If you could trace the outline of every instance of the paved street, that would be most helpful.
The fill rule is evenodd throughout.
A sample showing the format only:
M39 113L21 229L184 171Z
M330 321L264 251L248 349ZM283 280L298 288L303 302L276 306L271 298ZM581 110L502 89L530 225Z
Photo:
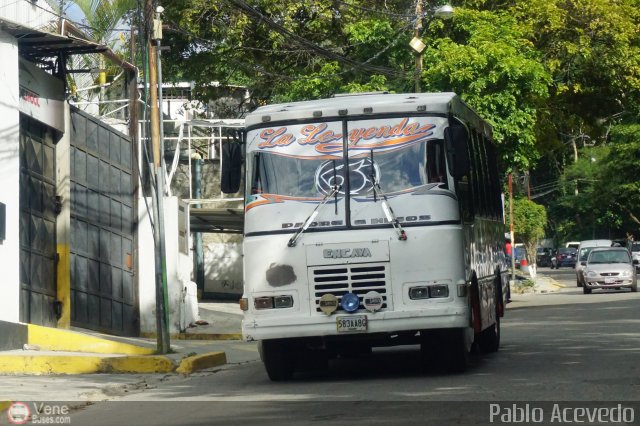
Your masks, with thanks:
M72 424L206 424L215 420L233 423L241 418L251 422L279 423L295 414L295 418L309 421L328 415L333 424L341 419L377 420L382 424L397 423L400 418L409 423L423 419L447 423L470 424L488 422L488 404L433 404L432 401L507 401L536 402L596 401L614 404L635 401L637 414L640 419L640 369L637 364L640 357L640 294L627 291L603 291L585 295L576 287L572 270L541 271L568 286L554 293L515 295L502 325L502 348L497 354L474 356L470 372L462 375L441 375L421 366L417 347L393 348L375 351L370 358L332 362L328 374L301 373L288 383L273 383L268 380L253 344L234 341L217 343L223 345L230 363L225 366L184 377L179 375L121 376L102 375L98 376L42 378L3 377L0 391L14 400L41 398L69 400L93 400L94 404L73 413ZM472 419L454 416L461 410L455 407L466 407L475 412ZM50 389L34 394L30 393L37 381ZM51 393L52 388L67 389L68 393ZM121 402L97 402L113 399ZM166 404L152 404L164 400Z

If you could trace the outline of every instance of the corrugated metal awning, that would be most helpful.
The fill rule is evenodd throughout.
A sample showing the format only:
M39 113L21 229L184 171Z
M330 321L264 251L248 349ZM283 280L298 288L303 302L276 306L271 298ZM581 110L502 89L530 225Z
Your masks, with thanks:
M134 66L118 57L108 46L97 43L88 39L84 33L66 20L56 23L52 23L51 27L39 30L11 22L5 21L0 17L0 29L12 35L17 39L19 51L22 56L33 58L55 57L61 54L69 55L88 54L102 54L121 66L135 71Z

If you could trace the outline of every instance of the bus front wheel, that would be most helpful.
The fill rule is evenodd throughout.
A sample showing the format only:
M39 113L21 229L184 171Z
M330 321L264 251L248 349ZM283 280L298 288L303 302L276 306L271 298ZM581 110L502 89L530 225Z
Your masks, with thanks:
M286 339L275 339L273 340L266 340L258 342L258 348L260 356L264 364L267 374L272 381L283 381L291 379L295 368L295 357L293 354L292 345Z
M425 332L422 337L421 350L424 359L429 365L439 370L449 373L462 373L466 371L469 365L469 348L467 344L466 329L446 329L444 330L436 330Z

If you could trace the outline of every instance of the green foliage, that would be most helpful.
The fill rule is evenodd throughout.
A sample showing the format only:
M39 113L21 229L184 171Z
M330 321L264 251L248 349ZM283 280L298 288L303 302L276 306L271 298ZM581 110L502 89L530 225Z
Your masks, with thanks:
M613 238L620 238L625 236L627 232L636 235L640 235L640 183L637 178L640 168L640 124L615 126L611 129L608 144L583 149L577 162L567 167L561 177L561 193L552 209L552 216L558 218L555 231L562 239Z
M640 0L458 0L453 20L442 21L425 13L421 37L427 46L422 55L421 87L429 91L455 91L491 125L506 169L531 170L534 178L539 174L559 188L541 201L548 207L550 229L559 239L623 235L626 230L637 232L640 213L640 190L636 172L639 168L640 56ZM201 90L212 82L249 87L253 105L321 98L344 92L378 91L411 92L415 86L415 56L408 43L415 33L415 0L313 0L306 2L290 0L168 0L163 2L165 30L163 44L172 48L163 54L163 79L170 81L195 81L199 100L207 101L215 91ZM135 7L135 0L77 0L97 41L107 41L120 16ZM578 162L574 162L571 141L578 141Z
M78 6L85 16L86 30L93 37L96 42L113 46L112 36L118 25L126 14L136 9L137 5L136 0L74 0L74 3Z
M524 279L526 280L516 280L514 285L513 288L514 293L518 294L522 294L527 293L532 291L535 286L535 282L533 280L529 279Z
M540 61L539 54L525 37L518 21L506 13L479 12L472 10L460 10L456 14L451 37L436 39L425 54L426 70L424 74L428 88L432 90L450 90L461 94L466 101L493 125L495 141L504 144L503 153L509 163L526 169L538 156L535 146L538 110L548 95L550 75Z
M536 246L539 239L544 236L547 223L547 213L545 207L530 200L525 198L515 198L513 201L513 218L515 238L517 242L521 242L525 245L529 262L531 263L535 261ZM509 210L507 210L507 223L510 223Z

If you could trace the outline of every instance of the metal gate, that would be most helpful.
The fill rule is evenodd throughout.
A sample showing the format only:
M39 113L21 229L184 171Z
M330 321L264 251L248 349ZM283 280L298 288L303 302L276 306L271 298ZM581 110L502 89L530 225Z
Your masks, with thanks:
M19 316L21 322L50 326L55 326L57 321L56 312L56 262L55 159L54 130L47 126L21 113L20 118L20 226L20 305Z
M71 115L71 271L71 325L121 335L139 335L139 316L136 287L133 276L134 260L134 182L132 177L133 153L131 140L125 135L76 108L72 108Z

